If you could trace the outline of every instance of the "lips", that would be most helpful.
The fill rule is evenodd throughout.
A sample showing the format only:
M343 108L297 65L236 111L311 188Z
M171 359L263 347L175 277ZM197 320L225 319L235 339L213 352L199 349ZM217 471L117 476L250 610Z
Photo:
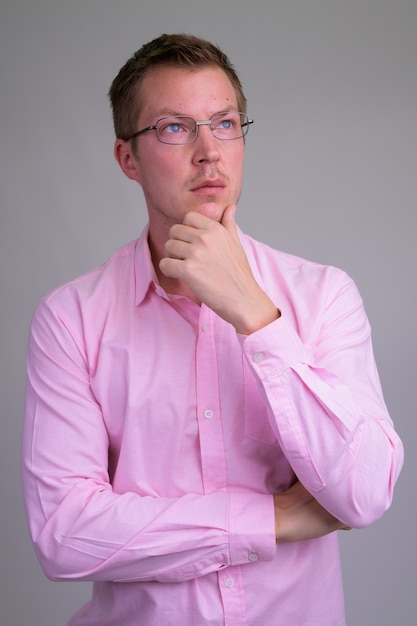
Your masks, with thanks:
M218 178L214 179L210 178L211 179L205 179L201 181L193 187L191 189L192 192L205 192L203 191L213 192L216 190L220 191L224 189L226 185L224 181Z

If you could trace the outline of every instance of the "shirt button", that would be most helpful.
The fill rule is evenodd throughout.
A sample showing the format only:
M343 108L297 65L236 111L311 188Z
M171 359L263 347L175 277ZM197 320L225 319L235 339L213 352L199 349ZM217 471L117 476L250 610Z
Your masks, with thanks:
M249 555L249 560L253 562L257 561L258 560L258 556L255 552L251 552Z
M260 352L256 352L258 353L254 353L253 357L253 361L256 363L259 363L263 361L264 357L264 353Z
M234 584L234 579L230 577L228 577L225 582L225 583L228 588L232 588L233 587L235 583Z
M212 419L214 415L213 411L209 409L206 409L204 412L204 417L207 419Z

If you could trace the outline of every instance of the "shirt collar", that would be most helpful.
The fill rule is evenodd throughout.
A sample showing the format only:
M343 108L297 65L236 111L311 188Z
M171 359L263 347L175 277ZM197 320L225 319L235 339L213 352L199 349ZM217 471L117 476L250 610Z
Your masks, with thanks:
M135 250L135 304L138 305L142 303L151 285L155 285L158 283L155 271L152 262L148 241L149 225L147 225L142 232L136 243Z

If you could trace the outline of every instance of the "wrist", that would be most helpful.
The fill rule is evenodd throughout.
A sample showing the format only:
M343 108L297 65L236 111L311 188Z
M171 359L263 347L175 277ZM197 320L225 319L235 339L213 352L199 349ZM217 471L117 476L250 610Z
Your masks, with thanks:
M265 327L278 319L281 315L280 311L268 297L265 303L261 308L258 303L252 307L246 307L237 320L233 324L238 333L244 335L249 335Z

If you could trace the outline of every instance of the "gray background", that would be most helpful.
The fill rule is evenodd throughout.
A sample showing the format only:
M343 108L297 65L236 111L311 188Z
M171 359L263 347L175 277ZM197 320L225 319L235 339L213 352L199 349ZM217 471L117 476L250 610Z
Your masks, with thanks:
M341 535L348 621L350 626L415 625L416 565L415 415L416 292L417 0L258 0L247 5L239 0L66 1L52 0L3 0L0 7L1 235L1 418L0 422L1 538L0 622L8 626L61 626L89 595L89 583L51 583L41 573L28 536L20 488L20 455L27 329L34 306L47 291L105 260L116 248L137 236L146 220L142 194L134 183L124 178L112 156L113 134L106 92L114 75L134 50L161 32L188 31L212 40L224 48L239 70L255 122L248 137L245 186L239 210L240 226L254 236L284 250L346 269L359 284L373 328L374 344L387 403L406 448L406 465L398 484L392 509L371 528Z

